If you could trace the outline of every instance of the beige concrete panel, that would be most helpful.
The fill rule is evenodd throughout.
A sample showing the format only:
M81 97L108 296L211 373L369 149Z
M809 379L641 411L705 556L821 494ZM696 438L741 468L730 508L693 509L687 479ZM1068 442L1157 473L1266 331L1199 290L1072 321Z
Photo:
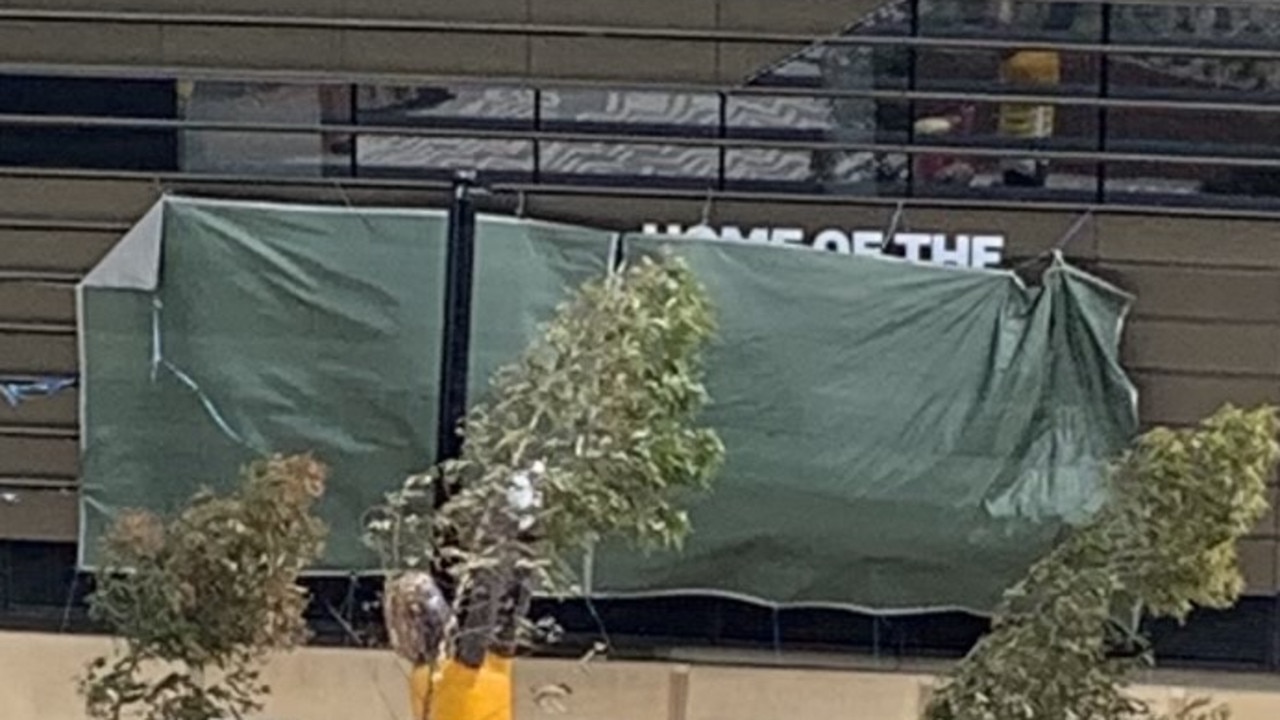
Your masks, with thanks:
M15 407L0 401L0 431L7 426L37 427L65 430L74 430L78 425L78 390L71 388L52 396L25 402Z
M854 718L858 720L918 720L920 689L927 677L909 674L853 672L807 672L792 670L750 670L703 666L693 669L689 720L788 720L808 718ZM263 718L322 720L333 718L368 718L402 720L408 717L404 667L385 651L308 648L272 659L264 679L274 689ZM82 704L75 694L74 679L89 659L112 648L109 638L73 635L0 632L0 666L6 669L6 683L0 683L0 717L84 720ZM571 720L667 720L664 680L669 665L592 664L590 674L573 669L567 671L578 676L567 715L552 715L535 710L520 693L544 678L552 682L565 682L554 661L524 660L517 663L517 718L567 717ZM1234 720L1273 720L1280 715L1280 679L1276 676L1166 672L1145 673L1134 693L1161 703L1182 696L1210 695L1232 705ZM574 705L573 697L594 698Z
M100 261L122 235L114 232L73 231L53 229L45 230L0 228L0 270L22 270L76 273L85 273Z
M51 177L38 175L16 176L0 176L0 219L6 216L28 219L115 221L133 222L140 218L159 197L159 188L153 183L141 180Z
M395 72L452 75L489 75L510 76L523 75L527 67L529 39L523 36L500 36L458 33L374 31L351 30L342 32L340 63L344 70L370 72Z
M721 29L775 33L802 33L818 35L834 35L882 4L881 0L748 0L719 0Z
M1280 546L1275 540L1265 539L1246 538L1239 543L1240 566L1246 583L1245 595L1275 595L1277 587L1277 550Z
M667 720L666 710L671 666L658 663L629 663L597 662L584 666L576 661L539 660L517 663L515 674L515 714L517 718L563 718L567 720ZM553 715L538 706L534 699L534 689L559 684L567 685L573 692L565 702L567 713Z
M73 334L17 331L10 328L0 328L0 373L16 374L71 373L76 372L77 360L76 338Z
M78 504L77 493L71 490L5 488L5 501L0 502L0 540L18 540L48 542L75 542L78 537Z
M309 15L326 16L343 14L345 0L274 0L270 3L264 3L259 0L0 0L0 8L37 8L43 10L74 11L191 14L231 14L305 16Z
M388 18L436 21L515 23L525 22L528 16L528 0L341 0L345 7L344 13L347 17L362 18Z
M1101 230L1101 255L1103 259L1134 262L1173 263L1201 266L1261 267L1280 268L1280 244L1277 240L1277 227L1275 222L1167 217L1100 216L1098 220Z
M716 44L717 50L718 80L723 83L734 84L745 83L764 70L805 48L803 44L755 43L739 42L721 42Z
M279 70L341 69L342 31L329 29L198 25L171 25L163 28L163 64L196 67L226 67Z
M681 30L715 29L717 15L716 0L643 0L639 2L602 2L598 0L530 0L530 21L536 24L650 28L673 28Z
M68 284L57 284L19 281L19 282L0 280L0 323L11 322L62 324L75 324L75 313L74 287Z
M826 720L864 720L872 718L912 718L917 711L922 677L902 674L853 674L840 672L787 670L739 669L719 667L695 667L692 674L689 720L789 720L803 718L822 718Z
M259 0L0 0L0 8L38 8L42 10L186 14L229 14L254 17L334 17L368 19L394 18L401 19L491 22L523 22L527 14L527 0L471 0L467 2L448 0L277 0L266 4Z
M1177 318L1239 322L1280 322L1280 273L1269 270L1244 270L1158 266L1102 264L1091 268L1092 272L1136 295L1134 316L1150 318Z
M0 434L0 477L41 478L68 480L77 478L79 473L78 445L75 439L19 436Z
M1210 696L1216 703L1228 705L1232 711L1231 718L1273 718L1280 715L1280 706L1277 702L1277 692L1280 692L1277 681L1273 680L1271 684L1273 689L1268 692L1189 692L1185 695L1193 698L1202 695Z
M117 24L98 22L29 22L0 20L0 61L9 62L136 64L158 64L162 55L162 34L159 26L138 24Z
M0 687L0 718L40 718L44 720L85 720L83 704L75 692L75 679L94 656L111 651L112 641L108 638L50 634L0 632L0 667L4 668L5 677L20 687Z
M1256 374L1275 375L1280 382L1280 326L1248 326L1139 319L1130 323L1125 334L1123 352L1126 367L1149 370L1222 374Z
M538 37L532 39L530 72L536 76L561 78L655 82L660 81L698 83L712 83L716 81L716 56L714 44L705 42L584 37Z
M1140 416L1143 423L1184 425L1197 422L1227 403L1248 407L1269 403L1280 403L1280 384L1273 379L1193 376L1174 373L1156 373L1137 371L1130 374L1139 390Z

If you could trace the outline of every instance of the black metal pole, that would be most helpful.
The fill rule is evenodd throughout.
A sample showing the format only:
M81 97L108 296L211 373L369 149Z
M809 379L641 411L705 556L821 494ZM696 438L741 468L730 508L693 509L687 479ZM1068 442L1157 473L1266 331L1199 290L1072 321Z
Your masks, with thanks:
M463 440L459 432L467 411L467 396L476 216L473 194L477 182L474 171L458 172L454 180L448 227L441 371L439 381L439 419L436 462L458 458ZM435 499L438 506L447 498L447 490L442 483L436 483Z

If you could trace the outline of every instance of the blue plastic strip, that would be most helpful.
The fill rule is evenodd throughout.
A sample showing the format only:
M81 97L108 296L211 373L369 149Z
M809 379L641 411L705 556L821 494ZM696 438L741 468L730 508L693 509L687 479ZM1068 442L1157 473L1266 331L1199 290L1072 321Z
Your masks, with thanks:
M34 398L49 397L57 394L78 384L78 378L72 377L51 377L17 380L0 380L0 397L11 407L17 407L21 404Z

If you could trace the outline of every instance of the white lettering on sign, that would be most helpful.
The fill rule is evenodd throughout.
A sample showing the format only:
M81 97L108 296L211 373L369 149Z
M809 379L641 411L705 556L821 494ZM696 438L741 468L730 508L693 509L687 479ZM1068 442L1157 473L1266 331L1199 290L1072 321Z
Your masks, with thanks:
M698 239L792 246L806 245L816 249L840 254L901 256L909 261L956 267L986 268L997 267L1002 263L1005 246L1005 237L997 234L949 234L933 232L898 232L886 243L885 232L876 230L846 230L838 228L822 229L810 238L802 228L786 228L726 226L718 228L703 224L688 227L669 223L645 223L642 231L646 234L666 234Z

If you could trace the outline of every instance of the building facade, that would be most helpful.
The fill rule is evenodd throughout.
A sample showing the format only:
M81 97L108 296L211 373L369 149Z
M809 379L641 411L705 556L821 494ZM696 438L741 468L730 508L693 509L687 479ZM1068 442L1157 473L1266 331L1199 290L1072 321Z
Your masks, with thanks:
M1140 387L1143 423L1187 425L1225 403L1280 402L1280 92L1280 11L1270 3L1000 0L525 0L278 0L268 3L239 0L0 0L0 384L9 402L0 401L0 619L59 617L76 592L77 400L73 389L24 403L23 397L74 380L77 369L73 284L163 192L353 204L446 205L452 174L474 169L487 189L484 209L631 231L682 231L753 242L813 245L831 252L889 252L928 262L1030 269L1053 248L1138 296L1124 344L1127 369ZM1250 597L1237 608L1160 636L1166 658L1280 668L1280 528L1273 513L1241 547ZM807 616L789 620L785 638L924 652L961 650L981 625L953 618L843 623ZM659 635L714 635L769 642L778 637L776 621L760 610L687 604L616 612L616 619Z

